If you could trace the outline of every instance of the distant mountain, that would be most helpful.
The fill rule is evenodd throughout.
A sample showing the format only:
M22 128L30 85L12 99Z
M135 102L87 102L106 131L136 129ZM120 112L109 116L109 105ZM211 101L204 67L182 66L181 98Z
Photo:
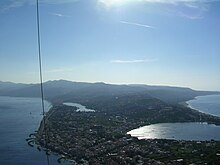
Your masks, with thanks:
M165 102L169 103L174 104L192 99L197 96L208 95L216 94L220 94L220 92L214 91L199 91L193 90L189 88L184 87L180 87L162 86L156 86L142 85L138 85L134 84L130 86L132 86L141 87L147 90L149 95L151 95L151 96L159 99Z
M52 102L62 102L67 101L86 102L84 101L91 102L102 101L106 103L110 100L124 97L135 97L142 96L146 98L155 98L167 103L176 104L176 103L189 100L197 96L201 95L216 94L220 94L219 92L200 91L196 91L189 88L159 86L137 85L138 84L128 85L116 85L101 83L95 83L75 82L63 80L57 80L53 81L48 81L43 84L45 97L48 100ZM40 84L20 84L8 82L0 82L0 95L3 96L26 97L40 97Z
M32 86L31 84L14 83L10 82L6 82L0 81L0 94L3 95L8 95L12 92L16 90L23 89L21 88L26 88Z
M45 96L46 99L51 98L66 94L67 93L73 90L79 89L84 87L89 83L79 83L63 80L56 80L54 81L50 81L43 83L43 87ZM21 97L39 97L41 96L40 91L40 84L18 84L12 83L14 86L10 86L8 82L4 84L0 84L4 90L1 90L1 87L0 90L0 95L8 96Z

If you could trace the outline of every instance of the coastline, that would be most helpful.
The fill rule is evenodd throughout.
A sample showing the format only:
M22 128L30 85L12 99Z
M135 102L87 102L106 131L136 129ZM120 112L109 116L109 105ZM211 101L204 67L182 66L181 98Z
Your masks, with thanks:
M198 108L193 107L189 102L191 101L195 101L198 100L199 97L216 96L220 96L219 94L215 94L211 95L205 95L197 96L190 100L184 102L180 102L179 104L186 107L204 114L209 115L216 117L220 117L220 115L216 114L213 114L202 110Z
M180 104L178 105L181 105L188 108L189 104L186 102L191 101L189 100L187 101L178 103ZM189 106L189 108L190 108L190 107Z
M31 142L32 144L32 146L28 144L30 147L34 147L36 149L40 152L44 151L46 155L53 155L58 157L57 160L57 162L63 164L68 163L75 163L74 160L70 159L64 155L63 154L51 149L50 147L46 146L42 143L40 143L40 140L42 140L42 137L40 136L44 136L44 130L43 119L42 119L39 126L38 131L36 131L33 138ZM49 117L55 112L51 110L53 110L54 106L52 103L48 101L50 103L50 107L46 113L45 124L47 125L49 122ZM32 134L33 133L29 134L32 135Z

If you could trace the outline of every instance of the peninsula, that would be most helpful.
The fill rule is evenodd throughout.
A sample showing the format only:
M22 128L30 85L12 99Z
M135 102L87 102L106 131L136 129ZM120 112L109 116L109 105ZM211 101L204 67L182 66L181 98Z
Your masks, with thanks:
M135 112L133 107L120 111L98 110L95 112L76 112L77 108L75 107L63 105L55 105L48 113L46 119L46 127L48 134L48 141L47 148L54 152L58 153L63 156L61 158L69 159L78 164L150 164L191 164L189 163L203 164L207 163L212 164L217 164L220 160L220 142L216 141L184 141L157 139L139 140L125 133L131 130L138 127L154 123L169 122L197 122L201 121L211 123L220 124L220 118L204 114L188 108L179 106L180 107L169 106L165 103L151 100L143 100L144 104L148 101L147 105L139 104L135 106L140 106ZM36 137L36 142L44 147L44 138L45 136L42 125L41 126ZM121 106L122 103L117 106Z
M62 159L69 159L78 164L160 164L219 164L220 160L220 142L216 141L184 141L157 139L139 140L127 134L128 131L143 126L156 123L195 122L206 122L220 125L220 118L202 113L179 104L200 95L219 94L219 92L197 91L187 88L160 86L136 85L116 85L101 83L82 83L59 80L57 81L49 81L44 83L45 99L51 102L53 106L46 115L45 121L45 127L41 124L35 138L35 142L43 147L48 149L61 155L61 158L57 161L62 162ZM5 96L28 97L40 97L40 84L26 84L4 83L0 82L2 86L0 90L0 95ZM66 105L62 103L75 103L80 104L91 110L96 110L87 112L77 111L77 107ZM44 128L46 129L47 135L47 145L45 145L45 137Z

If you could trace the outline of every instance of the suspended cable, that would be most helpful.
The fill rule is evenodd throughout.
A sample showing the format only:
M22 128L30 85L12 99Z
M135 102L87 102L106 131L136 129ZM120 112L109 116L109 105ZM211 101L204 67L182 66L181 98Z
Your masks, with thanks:
M36 0L36 4L37 18L37 33L38 43L37 41L38 47L38 54L39 66L40 82L41 101L42 105L43 119L43 126L44 136L45 146L47 149L48 137L48 136L46 128L46 121L45 117L46 118L44 102L44 98L43 81L42 65L41 50L41 44L40 27L40 22L39 5L39 0ZM49 161L49 157L47 153L46 155L47 159L47 163L48 165L50 164Z

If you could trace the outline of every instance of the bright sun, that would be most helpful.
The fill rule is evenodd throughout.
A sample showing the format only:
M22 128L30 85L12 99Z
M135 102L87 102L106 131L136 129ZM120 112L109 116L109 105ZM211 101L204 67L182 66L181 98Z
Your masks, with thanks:
M133 0L99 0L100 3L102 3L107 6L112 6L125 4L132 1Z

